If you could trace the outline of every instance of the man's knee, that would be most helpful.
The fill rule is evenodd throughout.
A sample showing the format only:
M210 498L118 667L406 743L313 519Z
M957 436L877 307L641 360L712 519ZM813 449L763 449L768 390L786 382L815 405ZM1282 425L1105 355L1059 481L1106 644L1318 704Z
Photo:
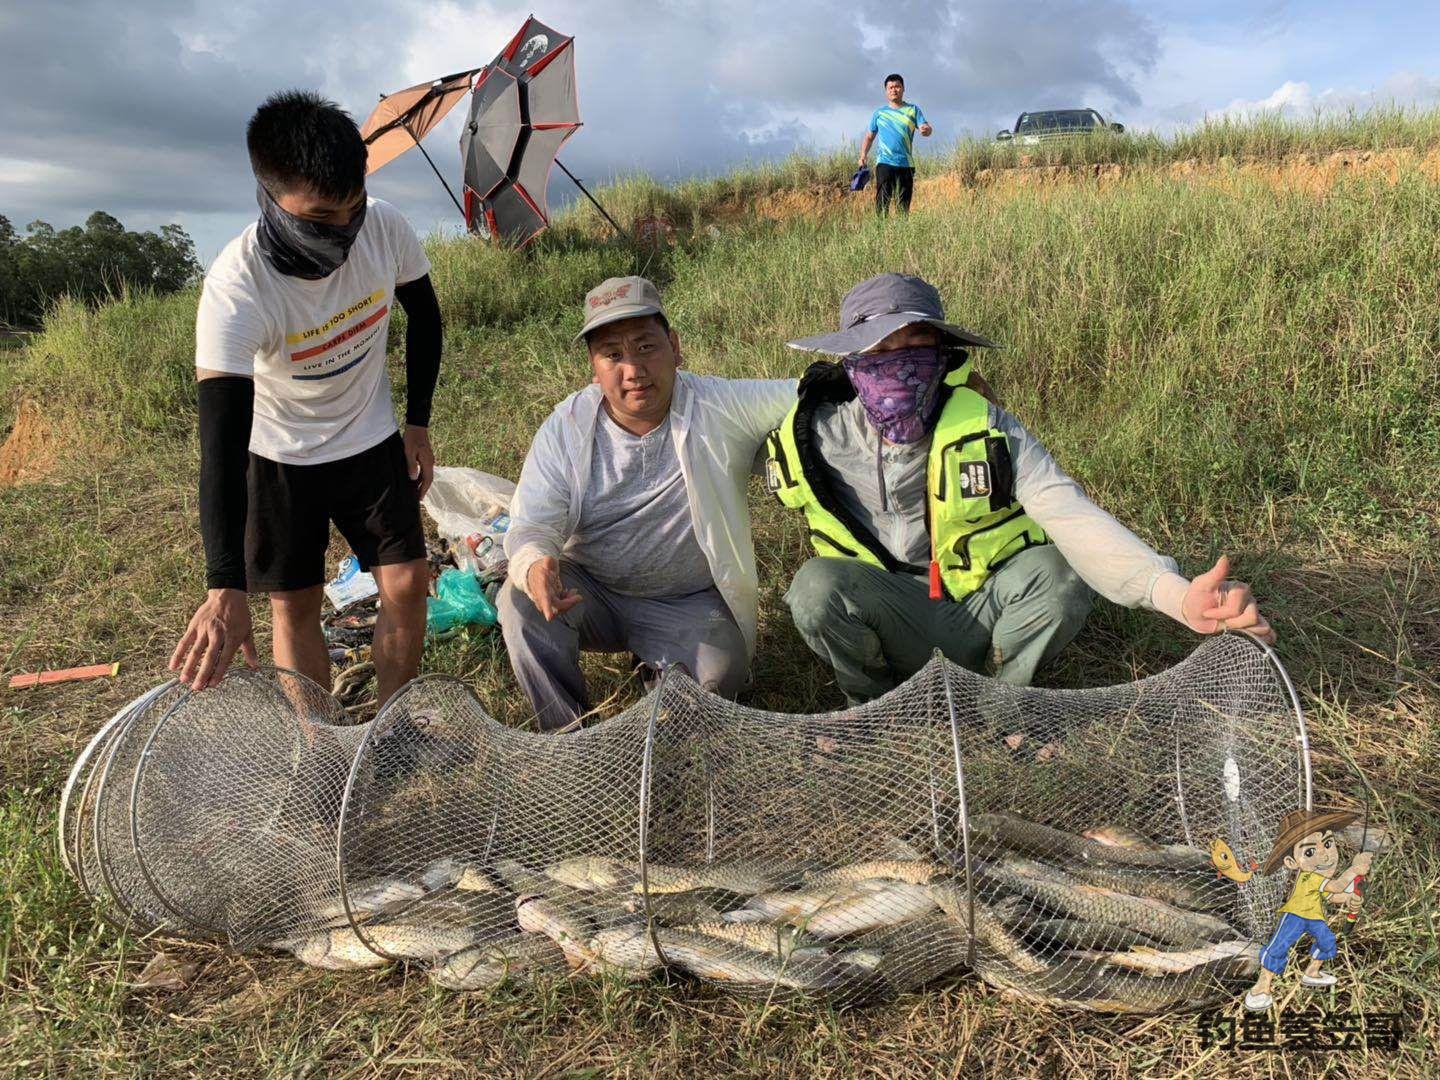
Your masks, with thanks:
M696 670L693 677L707 690L728 698L735 698L744 687L749 670L749 655L746 640L741 630L728 613L717 613L709 622L701 640L697 643L694 660Z
M1016 595L1011 598L1012 602L1023 602L1035 608L1049 622L1065 626L1078 627L1087 618L1093 603L1094 593L1071 567L1055 545L1049 544L1032 551L1028 560L1027 573Z
M421 558L405 562L373 567L373 571L381 596L382 602L407 606L422 603L429 590L430 577L428 563Z
M323 601L323 590L320 585L304 589L273 592L269 593L273 621L279 626L290 628L319 624Z
M507 578L496 596L496 606L499 622L504 635L508 641L513 633L517 636L527 632L532 633L546 624L546 620L534 603L525 592Z
M845 615L844 598L856 596L858 579L865 566L854 560L828 557L814 557L802 565L796 573L785 595L785 601L791 612L795 626L802 635L818 634L835 619Z

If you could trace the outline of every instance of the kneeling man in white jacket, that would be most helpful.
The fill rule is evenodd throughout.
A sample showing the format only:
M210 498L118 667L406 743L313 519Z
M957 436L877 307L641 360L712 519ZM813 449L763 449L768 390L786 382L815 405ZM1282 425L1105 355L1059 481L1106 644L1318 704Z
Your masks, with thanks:
M645 662L682 664L700 684L732 698L744 685L755 646L758 586L746 489L760 446L795 401L795 380L736 380L685 373L679 338L668 322L656 286L642 277L609 278L586 296L582 331L595 381L560 402L533 439L513 501L506 543L510 577L500 595L501 626L513 669L544 730L564 727L589 708L579 651L632 652Z

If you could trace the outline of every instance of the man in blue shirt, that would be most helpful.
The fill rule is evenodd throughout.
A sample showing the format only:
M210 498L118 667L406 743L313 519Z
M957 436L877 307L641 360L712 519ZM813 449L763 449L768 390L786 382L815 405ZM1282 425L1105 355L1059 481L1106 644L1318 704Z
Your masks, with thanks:
M904 80L899 73L892 73L884 80L887 104L874 111L860 151L859 164L864 167L872 144L878 139L875 172L877 213L885 216L893 197L901 212L908 213L913 192L914 166L912 146L914 133L917 129L922 136L929 137L933 130L919 106L904 101Z

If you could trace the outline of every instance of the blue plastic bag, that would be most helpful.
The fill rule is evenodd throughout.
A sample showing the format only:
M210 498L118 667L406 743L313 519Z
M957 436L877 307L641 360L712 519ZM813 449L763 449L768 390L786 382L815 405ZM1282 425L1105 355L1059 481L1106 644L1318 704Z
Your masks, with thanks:
M868 166L861 166L853 175L850 187L850 191L859 191L863 189L870 178L871 172Z
M427 598L426 631L431 636L443 636L465 625L494 626L498 620L497 611L484 592L484 587L473 574L455 569L445 569L436 583L437 596Z

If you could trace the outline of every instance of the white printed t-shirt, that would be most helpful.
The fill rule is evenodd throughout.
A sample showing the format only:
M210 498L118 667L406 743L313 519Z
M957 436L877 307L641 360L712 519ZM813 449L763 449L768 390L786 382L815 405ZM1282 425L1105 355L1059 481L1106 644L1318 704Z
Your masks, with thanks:
M280 274L261 255L253 223L227 245L206 273L196 321L196 366L255 379L254 416L249 450L261 457L285 464L318 464L353 456L382 442L397 430L385 358L394 287L422 278L431 268L416 234L400 212L385 201L367 199L367 217L343 265L323 279L311 280Z

